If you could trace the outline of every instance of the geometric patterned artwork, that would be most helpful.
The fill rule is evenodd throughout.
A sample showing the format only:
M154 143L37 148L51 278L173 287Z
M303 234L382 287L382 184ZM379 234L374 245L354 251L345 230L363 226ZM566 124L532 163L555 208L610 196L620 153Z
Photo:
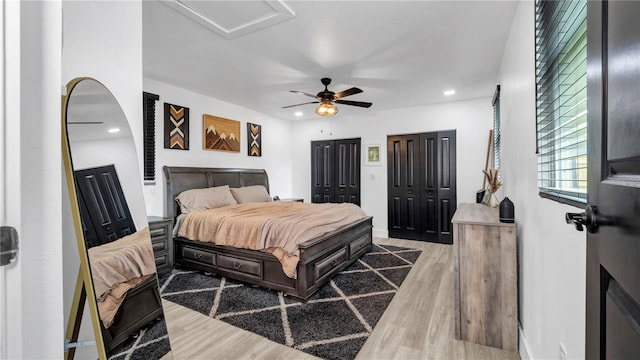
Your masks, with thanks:
M187 150L189 149L189 108L179 106L166 103L164 103L164 148L170 149Z
M248 156L255 156L259 157L262 155L261 148L261 125L251 123L247 123L247 132L249 140L248 141Z
M205 114L203 114L203 148L206 150L213 150L233 152L240 152L240 122L238 121L228 119Z

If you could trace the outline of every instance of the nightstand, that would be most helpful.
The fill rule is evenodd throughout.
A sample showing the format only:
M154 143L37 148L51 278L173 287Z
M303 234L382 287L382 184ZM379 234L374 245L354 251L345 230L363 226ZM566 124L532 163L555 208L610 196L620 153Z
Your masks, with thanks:
M305 201L301 198L282 198L278 200L280 201L287 202L303 202Z
M173 267L173 243L172 239L173 221L171 218L166 218L154 216L149 216L148 218L149 227L156 265L158 278L170 273Z

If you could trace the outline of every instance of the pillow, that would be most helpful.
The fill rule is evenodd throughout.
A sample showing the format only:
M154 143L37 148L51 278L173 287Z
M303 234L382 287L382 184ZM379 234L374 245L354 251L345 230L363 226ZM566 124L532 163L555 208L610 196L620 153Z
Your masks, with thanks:
M241 204L246 203L265 202L272 201L270 196L266 189L263 185L255 185L253 186L249 186L238 188L230 188L231 192L237 203Z
M196 211L217 208L229 205L233 205L238 203L231 193L228 185L222 186L187 190L180 193L176 198L182 213L187 213L192 211Z

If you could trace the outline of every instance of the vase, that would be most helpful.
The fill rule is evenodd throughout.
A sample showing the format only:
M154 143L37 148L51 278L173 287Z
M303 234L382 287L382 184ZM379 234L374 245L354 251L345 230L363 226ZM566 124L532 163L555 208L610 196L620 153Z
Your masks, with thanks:
M489 201L487 205L491 207L497 207L499 204L500 203L495 193L490 193L490 196Z

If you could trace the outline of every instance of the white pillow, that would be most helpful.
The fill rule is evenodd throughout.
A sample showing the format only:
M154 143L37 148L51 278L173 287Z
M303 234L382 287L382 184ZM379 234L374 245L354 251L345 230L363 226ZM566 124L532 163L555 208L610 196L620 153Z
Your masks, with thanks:
M177 196L176 200L180 206L181 212L186 213L193 211L197 211L222 207L229 205L233 205L238 203L231 193L228 185L198 189L193 189L184 191Z
M272 201L270 196L266 189L263 185L254 185L238 188L230 188L231 192L237 203L241 204L245 203L266 202Z

